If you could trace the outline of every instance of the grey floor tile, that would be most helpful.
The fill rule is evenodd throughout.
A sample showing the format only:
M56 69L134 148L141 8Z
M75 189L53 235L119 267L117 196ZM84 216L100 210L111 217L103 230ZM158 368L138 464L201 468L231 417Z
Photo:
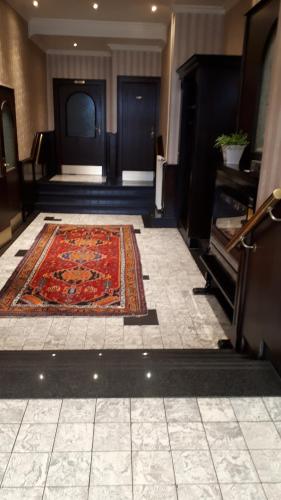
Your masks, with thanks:
M231 403L235 413L238 421L244 421L248 422L255 421L266 421L270 420L270 417L262 398L248 397L250 398L231 398Z
M0 400L0 423L12 424L13 423L20 423L22 419L27 405L27 401L23 400Z
M51 487L47 487L45 490L43 499L46 500L87 500L88 498L88 487L77 487L65 488Z
M113 423L124 422L130 422L130 403L129 399L116 399L98 399L96 406L96 413L95 422Z
M135 485L164 484L174 484L175 481L173 467L171 453L167 451L152 451L148 452L140 451L136 451L132 453L133 467L133 480Z
M175 486L164 484L166 485L134 485L134 500L177 500L177 495Z
M51 452L53 446L57 425L55 424L22 424L19 431L16 441L14 449L15 452Z
M92 460L91 481L91 486L100 485L106 486L117 485L128 485L132 483L131 458L131 452L93 452Z
M94 486L90 488L89 493L89 500L132 500L133 496L132 495L132 486L128 485L126 486Z
M197 485L178 485L178 500L221 500L222 497L220 491L219 485L215 484L201 484Z
M252 458L260 478L261 482L280 482L281 474L281 450L252 450L251 453Z
M59 419L61 423L93 423L95 414L95 410L96 400L94 399L77 399L79 400L71 399L65 399L62 403L61 411Z
M89 481L91 458L91 452L65 452L63 453L53 453L50 463L47 479L47 486L69 487L76 486L88 486Z
M1 488L0 491L0 500L42 500L44 488L43 487L39 488Z
M201 418L196 398L165 398L164 401L166 413L167 421L170 422L179 422L183 423L190 422L200 422Z
M240 425L245 439L248 446L250 450L257 449L281 449L281 438L278 433L275 426L273 422L241 422Z
M275 422L275 425L278 432L281 438L281 421L279 422Z
M223 500L267 500L263 490L261 484L221 484L221 489L223 497Z
M58 425L56 437L54 447L54 451L59 452L86 452L92 450L93 432L94 424L86 423L62 423Z
M148 451L165 450L169 450L170 448L168 432L166 423L132 423L132 449L135 451Z
M23 423L57 423L61 406L61 400L54 400L56 399L48 400L43 400L36 399L32 400L29 400L26 411L24 416Z
M184 484L203 483L209 484L216 483L217 479L209 451L188 451L173 451L172 453L175 472L176 480L176 484Z
M131 434L130 423L96 423L94 428L94 432L93 451L131 451Z
M198 403L202 418L204 422L226 422L237 421L232 407L229 399L223 398L199 398Z
M44 485L46 479L49 457L49 453L13 453L8 464L4 477L2 485L4 487L39 487Z
M209 445L212 450L218 449L219 450L243 450L247 449L247 447L240 428L239 424L235 422L206 422L204 425Z
M218 478L220 483L253 483L260 482L250 455L248 451L212 450L212 455Z
M20 424L16 424L0 424L0 450L2 453L5 452L11 452L19 429Z
M281 482L279 483L263 483L263 487L266 494L267 499L270 500L280 500L281 498Z
M170 440L171 450L208 450L209 448L204 428L202 423L198 422L189 422L187 423L169 423L168 428Z
M165 412L164 407L164 403L162 398L133 398L131 401L131 422L166 422Z
M274 421L281 421L281 397L264 397L263 400L271 417Z

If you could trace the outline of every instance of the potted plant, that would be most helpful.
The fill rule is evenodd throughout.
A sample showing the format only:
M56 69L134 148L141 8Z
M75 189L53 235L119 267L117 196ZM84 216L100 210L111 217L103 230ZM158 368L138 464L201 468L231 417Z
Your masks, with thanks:
M243 154L244 150L249 143L247 134L240 131L241 132L236 132L229 135L223 134L217 137L215 144L215 148L221 148L225 165L234 168L239 169L239 163Z

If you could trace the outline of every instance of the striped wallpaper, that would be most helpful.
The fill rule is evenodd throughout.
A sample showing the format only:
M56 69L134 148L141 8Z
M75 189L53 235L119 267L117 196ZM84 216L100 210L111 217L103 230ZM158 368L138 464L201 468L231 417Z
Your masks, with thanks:
M224 28L224 16L216 13L181 13L175 15L175 27L174 54L172 59L171 78L170 105L170 123L167 143L167 159L169 163L176 164L178 160L179 127L181 99L180 82L177 74L176 69L195 53L223 54Z
M53 97L53 91L52 78L58 78L106 79L107 85L107 131L116 132L117 126L117 75L146 76L161 76L161 53L157 52L148 52L127 50L123 51L112 51L108 57L104 56L62 55L54 54L49 54L47 60L48 109L48 121L50 130L54 128Z

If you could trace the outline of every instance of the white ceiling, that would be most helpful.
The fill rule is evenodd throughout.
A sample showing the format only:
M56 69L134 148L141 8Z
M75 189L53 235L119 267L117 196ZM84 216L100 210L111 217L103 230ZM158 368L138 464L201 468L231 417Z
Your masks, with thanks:
M222 8L228 3L237 0L95 0L99 5L99 9L95 11L92 7L94 0L38 0L40 6L36 9L32 4L32 0L6 0L10 5L23 17L29 22L29 32L32 39L45 51L61 50L66 51L74 50L73 43L78 42L77 51L110 51L109 43L148 46L161 49L165 45L166 35L166 28L170 20L173 9L188 5L195 6L195 8L206 7ZM151 4L156 4L158 8L156 13L151 12Z

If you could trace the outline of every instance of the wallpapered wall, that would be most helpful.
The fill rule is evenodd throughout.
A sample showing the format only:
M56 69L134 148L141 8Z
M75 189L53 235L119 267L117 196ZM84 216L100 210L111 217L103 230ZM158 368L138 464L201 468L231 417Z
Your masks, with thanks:
M161 76L161 54L157 52L148 52L138 51L121 51L114 51L108 57L100 56L61 55L53 54L48 55L47 73L48 91L48 108L49 112L48 121L50 129L54 128L53 107L53 87L52 78L59 78L106 79L107 85L107 131L116 132L117 126L117 75L130 76Z
M275 45L275 58L273 64L272 71L270 97L269 105L266 123L262 163L258 196L258 205L260 205L269 195L275 188L281 188L281 168L280 164L281 152L281 88L280 84L281 64L281 24L279 21ZM280 5L279 15L279 19L281 19L281 7Z
M19 154L20 159L29 156L34 133L38 130L43 130L47 128L46 76L46 56L33 42L28 39L27 30L27 25L23 19L7 4L2 0L0 0L0 84L14 88L15 93Z
M224 24L224 16L216 13L182 13L175 15L175 31L171 70L170 112L170 122L167 140L167 159L169 163L176 164L178 159L179 126L180 122L180 111L181 99L180 82L177 74L176 69L195 53L222 54L223 50Z

